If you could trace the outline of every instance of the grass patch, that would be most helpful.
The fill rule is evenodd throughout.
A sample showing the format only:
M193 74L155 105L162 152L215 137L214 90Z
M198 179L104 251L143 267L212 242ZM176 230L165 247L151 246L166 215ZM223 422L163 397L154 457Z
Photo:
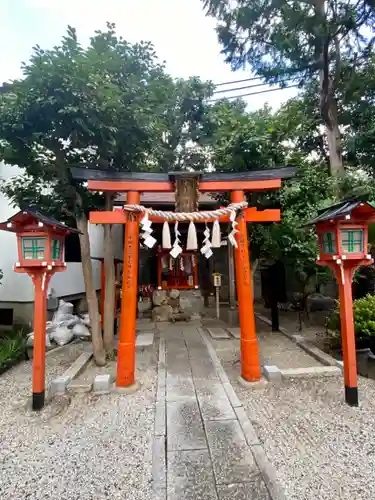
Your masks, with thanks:
M25 359L26 353L26 336L23 330L15 330L7 334L0 338L0 373L5 371L19 361Z

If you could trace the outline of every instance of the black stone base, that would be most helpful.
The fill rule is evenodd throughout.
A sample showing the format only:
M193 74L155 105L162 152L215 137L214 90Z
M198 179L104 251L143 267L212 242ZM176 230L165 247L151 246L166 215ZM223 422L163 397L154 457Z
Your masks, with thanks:
M44 407L45 401L45 391L43 391L41 392L32 394L32 410L36 411L40 410Z
M358 397L358 388L356 387L349 387L345 386L345 400L348 405L353 406L358 406L359 402Z

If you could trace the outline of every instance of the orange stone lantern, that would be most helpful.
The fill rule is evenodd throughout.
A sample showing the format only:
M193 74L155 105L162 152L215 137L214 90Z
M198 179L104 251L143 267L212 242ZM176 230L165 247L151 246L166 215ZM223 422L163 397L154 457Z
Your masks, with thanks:
M66 267L64 256L65 236L70 233L80 233L75 229L69 228L55 219L46 216L34 209L28 208L14 215L6 221L0 224L0 230L17 233L18 261L14 266L15 273L27 273L32 279L35 291L34 310L34 341L33 364L32 397L32 410L39 410L43 408L45 400L45 359L46 337L46 322L47 318L46 307L47 293L50 280L54 273L64 271Z
M345 389L345 401L352 406L358 406L357 368L352 296L352 281L355 272L359 267L372 264L373 260L367 249L368 245L368 224L373 222L375 218L375 210L373 206L366 202L356 199L351 199L332 206L324 210L314 219L308 225L315 224L317 234L320 253L316 264L329 267L333 272L336 278L339 290L341 329Z

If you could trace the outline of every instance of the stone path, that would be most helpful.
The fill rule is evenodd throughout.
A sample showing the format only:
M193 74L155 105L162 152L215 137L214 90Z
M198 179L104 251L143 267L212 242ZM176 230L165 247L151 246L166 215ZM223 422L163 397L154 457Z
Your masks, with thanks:
M155 500L191 500L195 499L214 500L277 500L285 497L275 481L275 474L242 407L207 335L198 326L166 326L161 333L158 368L158 382L153 450L153 483Z

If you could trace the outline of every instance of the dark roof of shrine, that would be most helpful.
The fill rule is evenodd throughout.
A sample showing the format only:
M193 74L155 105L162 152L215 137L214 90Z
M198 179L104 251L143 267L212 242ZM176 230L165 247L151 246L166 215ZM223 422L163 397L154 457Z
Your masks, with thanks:
M175 178L176 172L166 173L136 172L118 172L110 170L91 169L81 168L70 168L73 179L83 180L130 181L167 182L171 180L171 176ZM286 179L294 177L296 172L296 167L288 165L284 167L252 171L236 172L204 172L200 174L201 180L208 181L252 181L278 179Z
M367 212L370 214L375 212L374 206L372 202L364 201L361 197L344 200L319 211L317 216L308 222L303 226L307 226L315 224L319 222L323 222L340 218L344 217L351 214L353 210L363 206L367 208Z
M54 227L68 233L75 233L79 234L81 232L79 230L69 227L52 217L46 215L41 212L35 207L26 207L21 210L2 223L0 223L0 230L5 230L11 232L16 232L20 225L24 225L34 221L41 222L45 225L50 227ZM9 222L15 225L12 227L8 227Z

